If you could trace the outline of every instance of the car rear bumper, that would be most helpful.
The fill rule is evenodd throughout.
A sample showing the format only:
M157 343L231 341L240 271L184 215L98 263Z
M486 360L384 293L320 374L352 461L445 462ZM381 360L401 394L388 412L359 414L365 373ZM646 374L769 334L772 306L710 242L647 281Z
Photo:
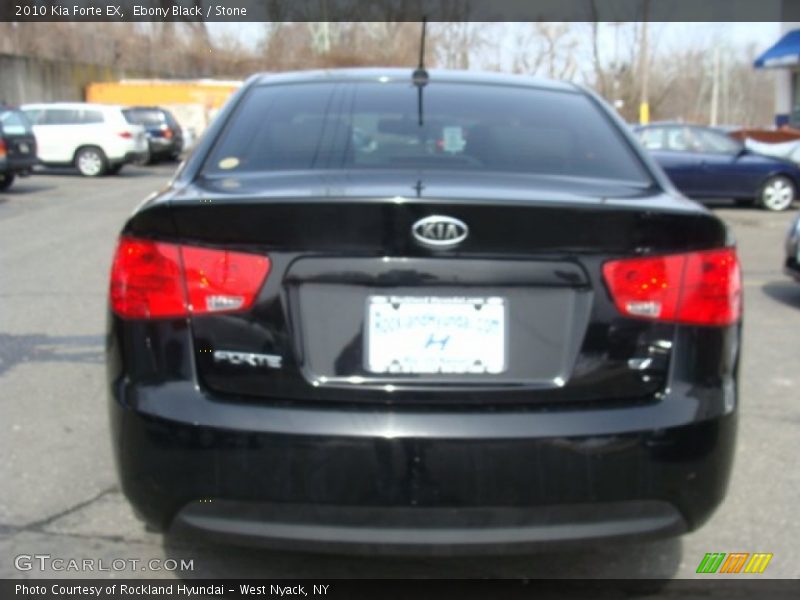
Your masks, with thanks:
M16 157L8 158L5 160L0 160L0 174L27 174L31 172L34 167L40 164L36 156L33 155L28 157Z
M659 501L632 501L525 507L390 507L295 505L212 500L189 503L179 511L173 523L173 532L183 536L248 545L295 550L368 554L419 555L489 553L495 554L520 553L554 545L564 547L593 540L608 540L616 538L641 538L677 535L686 531L687 525L679 511L671 504Z
M151 153L160 155L165 154L179 153L182 149L182 142L179 140L174 138L170 139L154 137L149 138L150 150Z
M655 423L636 432L621 426L622 433L591 433L597 424L580 411L572 412L572 435L535 426L536 420L509 413L502 416L519 423L516 431L502 430L488 412L482 429L474 414L429 415L397 412L389 415L343 409L271 409L257 404L232 406L250 413L246 422L222 418L213 427L203 423L207 398L195 388L197 410L180 420L157 415L153 404L180 406L184 399L167 385L145 392L120 385L112 389L112 424L122 489L139 515L153 527L205 535L222 540L281 547L336 551L404 553L515 552L542 544L571 543L610 538L670 535L693 529L705 522L724 497L732 462L736 425L736 412L675 427L659 428ZM230 407L215 401L218 416Z

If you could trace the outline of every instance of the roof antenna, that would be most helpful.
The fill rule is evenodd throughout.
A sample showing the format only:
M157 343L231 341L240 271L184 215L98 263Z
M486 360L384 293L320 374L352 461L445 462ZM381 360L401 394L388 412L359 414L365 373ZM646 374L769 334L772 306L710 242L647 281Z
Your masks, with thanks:
M423 89L427 84L429 80L429 75L424 66L425 52L425 45L427 17L423 17L422 23L420 51L418 68L413 72L412 77L413 84L418 88L418 113L419 125L423 126Z
M425 57L425 45L426 33L427 17L423 17L422 23L420 51L418 68L412 74L413 84L421 87L424 86L428 83L429 77L428 73L425 69L424 61Z

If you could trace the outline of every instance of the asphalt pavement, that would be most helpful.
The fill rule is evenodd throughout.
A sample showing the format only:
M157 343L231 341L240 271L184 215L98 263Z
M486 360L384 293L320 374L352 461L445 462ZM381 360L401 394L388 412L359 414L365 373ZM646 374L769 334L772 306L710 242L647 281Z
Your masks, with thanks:
M0 577L145 577L149 578L284 577L388 577L653 578L692 577L706 552L766 552L774 555L762 577L800 577L800 521L796 518L800 486L800 470L797 465L800 428L800 286L781 273L783 241L794 211L778 214L721 203L713 209L732 226L739 242L745 281L745 320L738 448L728 498L709 523L696 532L677 539L494 558L410 559L358 558L279 552L195 543L147 532L132 514L117 485L111 453L106 408L103 349L107 279L116 236L126 217L147 195L166 184L175 166L126 167L119 176L88 180L66 171L38 173L0 194L0 526ZM42 560L92 559L94 571L39 569Z

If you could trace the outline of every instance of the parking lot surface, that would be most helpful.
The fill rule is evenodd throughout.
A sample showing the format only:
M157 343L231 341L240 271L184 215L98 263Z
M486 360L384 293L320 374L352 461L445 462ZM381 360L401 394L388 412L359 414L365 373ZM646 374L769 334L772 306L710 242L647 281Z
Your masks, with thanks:
M706 552L765 552L775 554L762 577L800 577L800 521L795 517L800 490L800 471L796 466L800 436L800 285L781 274L783 241L794 212L774 214L721 202L714 210L731 225L739 243L744 272L745 314L739 437L734 472L727 500L709 523L696 532L678 539L634 544L609 544L594 548L513 557L397 560L300 554L199 544L147 532L132 514L118 488L111 455L107 421L103 353L107 277L116 237L124 219L146 195L167 183L175 164L143 168L126 167L119 176L88 180L68 171L38 173L0 194L0 456L0 577L379 577L611 577L692 577ZM122 570L83 572L15 568L15 556L48 554L52 557L103 560L106 567L115 559L135 559ZM147 563L153 559L191 560L192 568L169 570L173 563Z

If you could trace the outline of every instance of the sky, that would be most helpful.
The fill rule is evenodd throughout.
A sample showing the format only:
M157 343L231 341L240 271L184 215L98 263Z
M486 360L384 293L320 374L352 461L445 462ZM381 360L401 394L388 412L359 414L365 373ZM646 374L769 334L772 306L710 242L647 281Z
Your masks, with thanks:
M733 44L744 46L754 42L760 51L765 50L777 41L781 34L779 22L719 22L715 23L701 22L685 23L671 22L655 24L656 28L662 29L663 41L667 47L685 43L701 43L707 40L713 40L716 36Z

